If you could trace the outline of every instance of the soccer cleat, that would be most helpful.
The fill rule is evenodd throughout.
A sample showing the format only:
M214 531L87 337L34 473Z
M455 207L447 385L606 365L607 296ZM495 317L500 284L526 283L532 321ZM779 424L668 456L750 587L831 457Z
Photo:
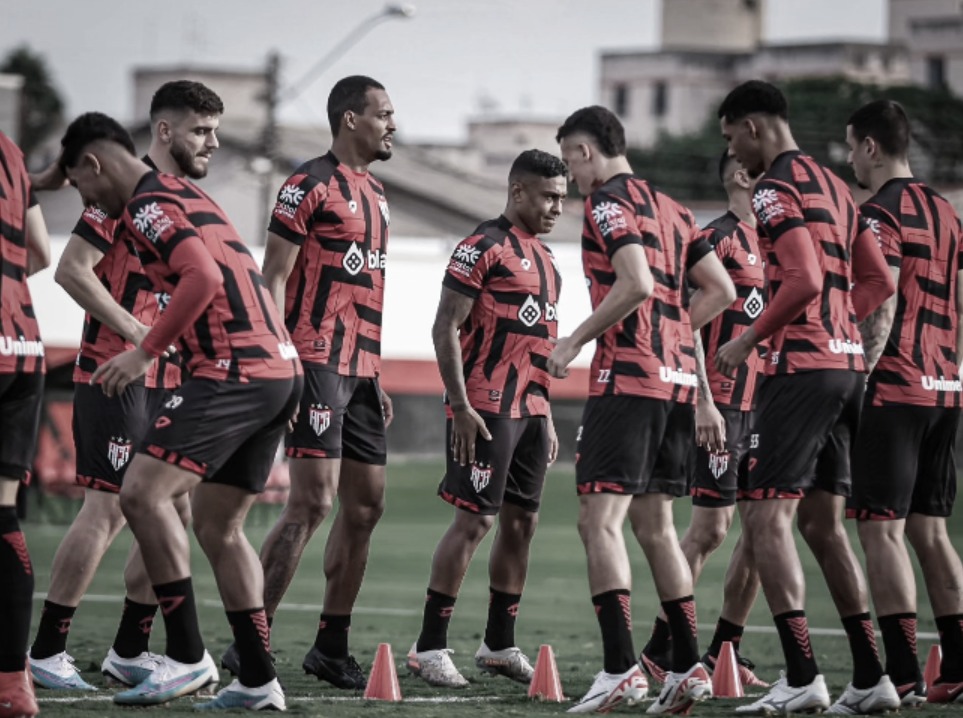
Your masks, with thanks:
M865 715L897 711L902 703L895 687L887 675L883 675L875 686L865 689L857 689L850 683L837 700L826 712L833 714L850 715Z
M639 657L639 664L651 681L663 684L669 671L667 664L663 665L663 658L658 656L650 656L643 651Z
M462 688L470 684L459 671L450 658L451 650L446 648L442 649L417 652L417 641L412 647L407 656L407 667L412 674L421 678L431 686L453 688Z
M824 711L830 707L830 697L822 674L817 674L813 682L805 686L797 687L788 686L784 673L781 673L781 677L771 685L771 689L765 696L751 704L739 706L735 709L736 714L751 715L769 715L797 713L816 713Z
M0 672L0 718L32 718L38 714L39 710L34 694L32 682L26 669L12 672Z
M158 657L158 665L151 675L143 682L128 690L115 694L113 698L114 702L121 705L154 705L161 704L182 696L194 693L208 686L216 686L219 680L218 670L210 654L206 650L200 662L189 664L178 662L164 655Z
M29 669L34 683L41 687L56 690L74 690L97 691L95 687L84 680L74 665L74 659L64 651L42 659L36 659L28 655Z
M684 673L669 672L659 696L647 709L648 713L659 714L663 713L687 715L695 702L703 700L712 696L711 678L705 666L701 662L693 665L689 670Z
M588 691L572 708L568 709L567 713L607 713L616 707L622 705L633 705L644 699L648 690L648 685L644 674L638 665L633 665L629 670L620 674L611 674L603 671L597 674L593 683Z
M232 643L225 651L221 658L220 664L221 668L225 669L233 676L238 676L240 673L240 657L235 643Z
M530 684L535 672L528 659L519 648L514 647L493 651L483 642L475 655L476 666L484 672L494 676L501 675L524 684Z
M208 702L198 704L193 707L198 710L226 710L242 708L252 710L271 710L286 711L285 697L279 681L275 678L263 686L251 688L244 686L236 679L226 687L218 692L215 698Z
M109 683L115 683L130 687L136 686L148 678L159 665L162 656L148 652L144 652L133 658L124 658L119 656L112 647L109 651L101 666L102 674L107 677Z
M921 680L916 682L911 682L901 685L896 686L897 693L900 698L901 706L905 708L918 708L925 702L927 693L925 683Z
M762 680L754 673L755 665L752 661L736 652L737 667L741 684L743 688L756 687L769 687L770 684ZM716 657L707 652L702 657L701 661L711 675L715 670Z
M936 682L927 688L926 701L929 703L938 703L942 704L955 703L963 703L963 682Z
M332 658L323 654L315 645L310 650L303 660L302 667L306 673L314 675L320 680L324 680L341 689L354 690L364 690L367 684L367 679L353 656L349 656L342 658Z

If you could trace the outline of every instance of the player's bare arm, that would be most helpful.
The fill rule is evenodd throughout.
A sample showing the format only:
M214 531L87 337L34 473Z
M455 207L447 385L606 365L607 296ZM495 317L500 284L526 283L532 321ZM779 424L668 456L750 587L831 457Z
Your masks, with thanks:
M699 332L695 331L694 336L696 367L696 372L698 380L698 390L696 408L696 444L711 452L724 452L726 439L725 432L725 422L714 402L706 371L704 346Z
M486 440L490 440L491 436L483 419L469 404L463 370L463 359L458 338L458 330L468 317L474 304L474 299L443 286L441 297L432 330L432 336L439 370L445 387L453 417L452 436L452 447L455 460L463 466L474 461L475 445L479 433Z
M51 256L49 236L40 205L36 205L29 208L26 214L26 236L28 257L27 258L27 275L31 276L49 266L51 262Z
M582 322L570 336L559 339L548 360L548 370L551 376L561 379L568 375L568 367L586 343L595 339L637 309L653 293L654 281L643 247L638 244L628 244L618 249L610 259L616 278L610 291L591 315Z
M858 324L862 339L868 371L872 371L883 351L894 321L898 300L897 294L894 293ZM899 268L889 267L895 285L898 286L900 272Z
M272 232L268 232L262 269L262 273L269 292L283 316L285 304L285 291L286 283L293 269L300 247Z
M734 284L717 255L713 252L705 255L688 270L687 276L698 289L691 295L689 312L692 328L695 333L734 302L737 296Z
M58 161L55 161L45 169L38 172L29 174L32 188L36 191L51 191L60 189L68 185L67 179Z

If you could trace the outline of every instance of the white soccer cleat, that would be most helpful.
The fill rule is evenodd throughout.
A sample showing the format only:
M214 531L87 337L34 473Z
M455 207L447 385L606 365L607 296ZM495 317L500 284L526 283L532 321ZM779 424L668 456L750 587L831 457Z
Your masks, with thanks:
M783 672L780 678L772 684L771 690L763 697L751 704L739 706L735 709L736 714L749 715L771 715L797 713L815 713L827 710L830 706L830 697L822 674L817 674L813 682L805 686L797 687L789 687Z
M158 666L161 659L160 655L148 652L144 652L133 658L124 658L119 656L111 646L101 666L102 674L107 677L108 681L130 687L136 686L148 678Z
M648 690L648 684L640 667L636 664L623 674L598 673L589 691L571 708L566 712L571 713L606 713L623 704L628 705L633 705L644 699Z
M438 687L457 688L467 687L469 683L459 671L450 658L451 649L442 649L417 652L417 643L414 643L407 656L407 667L412 674L421 678L430 685Z
M252 688L244 686L236 679L226 687L217 693L216 697L211 701L195 705L196 710L226 710L242 708L252 710L271 710L286 711L285 696L278 680L274 678L268 683L262 686Z
M834 704L828 709L827 713L846 715L865 715L890 712L898 710L901 705L900 697L895 687L887 675L883 675L875 686L865 689L857 689L850 683Z
M493 651L483 642L474 656L476 665L482 671L491 675L501 675L524 684L530 684L534 674L534 670L528 659L518 647L514 647Z
M74 664L74 659L64 651L42 659L36 659L28 655L29 670L34 683L41 687L56 690L77 690L96 691L97 688L85 681L81 676Z
M669 672L666 676L660 696L647 708L647 713L658 714L664 713L673 714L687 714L695 702L703 700L712 696L711 678L705 666L700 662L693 665L689 670L684 673Z
M201 661L191 664L182 663L165 656L160 656L157 667L147 679L138 685L125 691L115 694L113 699L115 703L123 705L154 705L161 704L182 696L194 693L205 687L215 685L220 681L217 668L209 653L205 650Z

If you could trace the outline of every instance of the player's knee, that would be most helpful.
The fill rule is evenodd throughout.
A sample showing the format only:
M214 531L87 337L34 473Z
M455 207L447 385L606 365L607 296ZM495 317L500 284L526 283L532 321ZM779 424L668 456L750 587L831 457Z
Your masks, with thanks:
M682 542L689 543L697 549L701 554L708 554L713 552L720 547L727 535L729 526L727 521L716 521L691 527Z
M344 519L347 524L354 532L363 533L371 533L383 515L385 506L383 498L374 500L356 503L350 506L342 505L340 509L344 514Z
M945 521L932 517L922 517L913 515L906 522L906 535L915 550L921 557L943 546L948 540L945 528Z
M120 494L120 504L121 512L128 522L134 523L143 515L150 512L153 506L152 500L143 492L128 490L125 487Z
M469 513L468 512L456 514L456 519L453 525L456 536L458 536L463 544L472 545L477 545L484 539L494 524L495 518L493 515L488 515Z
M533 512L527 512L513 517L509 522L500 522L500 530L510 532L510 537L512 541L517 543L522 542L527 543L531 542L536 530L538 523L538 514Z
M835 519L826 520L826 517L805 517L800 516L797 525L802 536L814 554L818 555L835 550L843 543L849 542L845 529L842 524L841 520Z

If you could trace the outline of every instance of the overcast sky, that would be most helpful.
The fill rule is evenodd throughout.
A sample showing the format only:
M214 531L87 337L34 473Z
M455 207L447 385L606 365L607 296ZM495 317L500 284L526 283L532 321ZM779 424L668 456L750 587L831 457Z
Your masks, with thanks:
M396 108L399 134L408 139L452 141L464 138L465 121L487 100L504 112L525 111L555 117L597 100L597 54L600 49L654 48L658 42L659 0L411 0L417 11L412 20L392 19L375 26L298 97L281 108L284 120L323 122L325 98L332 83L346 74L369 74L385 84ZM268 51L275 47L283 56L283 85L297 81L324 53L385 6L382 0L175 0L149 4L141 0L0 0L0 57L23 42L43 54L67 102L68 117L89 110L101 110L124 120L131 120L131 67L188 63L249 69L261 66ZM768 40L841 39L882 40L886 32L885 0L768 0L767 35Z

